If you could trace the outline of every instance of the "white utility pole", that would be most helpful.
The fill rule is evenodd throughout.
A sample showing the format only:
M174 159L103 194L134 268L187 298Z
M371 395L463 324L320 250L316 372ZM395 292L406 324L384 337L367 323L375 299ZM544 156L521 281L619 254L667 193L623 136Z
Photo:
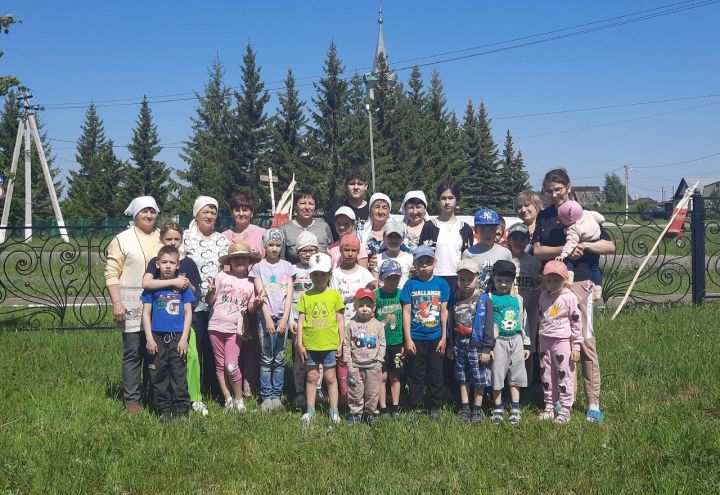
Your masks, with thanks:
M32 146L33 140L37 150L41 165L60 233L65 242L69 242L69 239L49 168L35 119L34 114L40 107L30 105L29 100L33 96L25 90L18 98L18 102L21 112L15 146L13 153L10 172L0 225L0 243L5 241L12 197L21 148L24 150L25 177L25 242L32 242L32 213L31 166Z
M372 188L373 193L377 192L376 191L375 169L374 158L374 150L373 135L372 116L372 112L369 103L365 107L368 114L369 123L370 153L371 168Z
M629 172L634 170L626 164L624 167L625 171L625 219L628 220L629 216L628 214L629 210L629 205L628 201L629 193Z

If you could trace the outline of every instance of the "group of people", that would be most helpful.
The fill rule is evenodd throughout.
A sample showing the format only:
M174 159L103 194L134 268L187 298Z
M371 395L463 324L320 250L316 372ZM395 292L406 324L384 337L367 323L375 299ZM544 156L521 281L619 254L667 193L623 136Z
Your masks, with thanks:
M125 212L133 218L132 226L115 237L109 246L105 276L116 322L123 327L123 395L128 412L140 412L147 376L162 420L167 421L194 412L207 416L206 399L222 396L227 411L247 411L245 399L258 393L262 412L281 408L284 391L293 405L304 410L303 422L314 420L316 401L327 396L330 421L340 422L340 408L346 407L348 423L376 422L382 413L397 417L404 382L408 387L407 409L416 415L426 407L431 418L438 418L449 389L459 401L459 416L468 423L484 421L483 396L490 390L492 423L505 421L502 389L509 389L509 423L521 421L520 390L532 385L543 389L545 407L538 418L567 423L575 398L575 364L582 364L589 421L600 421L600 370L593 329L593 301L600 281L599 256L613 252L614 245L596 218L572 200L572 186L564 168L549 171L542 185L554 204L544 209L539 194L529 190L519 193L516 204L520 222L506 230L503 218L490 208L476 211L472 228L455 215L461 190L453 181L439 184L435 194L439 215L429 218L427 196L421 191L408 191L399 209L404 220L393 220L391 198L378 192L366 199L369 179L359 167L345 174L345 200L317 215L318 196L310 190L295 191L293 220L266 230L251 223L255 207L252 198L238 193L229 200L235 228L217 233L218 201L202 195L193 204L193 219L187 230L168 220L157 229L158 206L152 197L136 197ZM290 338L293 351L293 388L285 387L286 345Z

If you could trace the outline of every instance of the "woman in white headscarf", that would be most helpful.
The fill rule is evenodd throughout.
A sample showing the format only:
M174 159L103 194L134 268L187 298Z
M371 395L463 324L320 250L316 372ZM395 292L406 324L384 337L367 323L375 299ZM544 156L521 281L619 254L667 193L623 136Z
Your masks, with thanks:
M207 331L209 319L209 307L206 301L209 284L222 268L219 260L221 256L227 254L230 241L215 229L218 212L218 201L208 196L199 196L193 206L193 218L183 238L183 247L186 255L194 261L198 268L202 282L200 288L200 298L193 314L193 327L195 331L197 349L201 367L201 392L206 396L219 394L219 386L216 379L214 357Z
M375 193L370 197L369 204L370 217L364 228L361 239L361 244L367 251L370 258L379 252L383 241L384 228L390 217L392 203L389 197L382 193Z
M108 246L105 273L106 284L112 301L114 320L123 330L124 353L122 363L123 394L126 407L129 412L136 413L141 412L141 372L145 355L145 335L141 327L142 304L140 298L142 291L142 280L148 263L157 253L162 246L156 224L159 209L154 199L149 196L134 198L124 213L133 219L129 228L116 236Z

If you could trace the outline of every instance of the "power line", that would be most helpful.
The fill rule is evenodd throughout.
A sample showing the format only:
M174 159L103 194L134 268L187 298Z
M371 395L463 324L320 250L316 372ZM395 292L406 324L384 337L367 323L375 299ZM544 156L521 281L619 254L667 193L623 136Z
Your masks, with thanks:
M398 71L461 60L515 49L581 35L607 29L703 7L720 2L720 0L690 0L665 5L559 29L452 51L404 60L396 63L434 58L445 55L464 52L486 47L516 43L511 45L490 50L454 57L446 58L424 63L406 66L394 69ZM58 103L50 103L43 105L48 109L71 109L84 108L93 103L97 107L127 106L140 104L145 97L134 97L82 102ZM147 97L149 103L165 103L196 100L199 92L176 93ZM516 42L573 30L581 30L521 43ZM297 76L295 80L318 79L324 76ZM272 92L282 91L284 87L269 88L265 91ZM313 82L296 85L296 87L311 86ZM267 85L280 84L284 81L276 81ZM358 70L366 70L372 67L362 67Z

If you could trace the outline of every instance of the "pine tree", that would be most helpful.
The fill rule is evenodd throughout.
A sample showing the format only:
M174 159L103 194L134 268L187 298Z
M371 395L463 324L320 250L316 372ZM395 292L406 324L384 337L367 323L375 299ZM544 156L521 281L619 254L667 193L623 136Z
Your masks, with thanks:
M338 56L335 42L330 43L323 69L324 75L315 85L316 95L312 101L317 110L312 112L313 127L311 132L318 151L314 154L319 177L325 177L325 183L313 189L325 190L327 195L322 198L321 204L336 205L343 185L343 175L347 163L342 155L342 151L349 139L349 125L348 118L350 109L347 81L341 77L344 70L342 63Z
M515 197L519 192L529 188L528 180L529 176L524 167L524 162L520 151L516 154L514 150L514 145L510 130L507 130L504 148L502 158L500 174L502 178L501 184L502 184L504 196L500 206L504 211L514 211L515 206L514 201Z
M248 44L243 58L241 90L235 94L237 105L234 113L233 138L233 143L236 153L231 163L230 171L236 190L255 198L257 209L261 211L269 206L268 195L262 192L259 180L259 175L266 172L266 154L268 150L271 132L264 108L269 100L269 94L264 88L264 84L260 78L260 68L256 64L256 57L252 46Z
M448 115L446 106L447 102L439 71L435 69L432 73L429 87L426 97L426 106L428 114L429 124L428 145L426 153L427 168L422 174L425 180L423 189L430 193L434 192L438 184L451 178L460 184L460 178L457 174L466 172L462 162L461 144L459 140L461 135L460 126L453 114ZM454 128L451 128L452 118L454 118ZM435 206L433 201L432 212Z
M210 195L220 202L221 210L226 210L227 201L235 191L228 168L232 156L231 135L231 92L222 81L225 71L219 58L215 58L208 70L209 79L202 94L196 94L199 102L195 115L192 119L192 135L184 145L181 156L188 166L186 171L179 171L178 176L189 184L181 189L178 202L173 203L169 209L185 213L198 195Z
M155 159L162 149L156 126L153 122L151 110L148 103L147 98L143 98L132 140L128 147L134 166L128 167L127 192L130 197L134 197L146 195L152 196L156 201L159 207L163 212L171 192L176 188L168 166L163 162Z
M405 151L402 156L398 156L398 165L405 178L404 183L405 189L421 189L427 184L428 176L435 177L434 168L439 164L429 162L428 157L433 155L433 148L436 144L433 134L434 125L426 104L426 95L423 89L423 83L421 71L416 65L412 70L408 84L409 88L401 102L400 115L397 132L398 138L403 140Z
M307 118L304 113L305 103L300 100L292 70L288 70L285 82L285 92L279 94L279 107L273 120L272 131L272 161L274 170L278 177L280 186L283 191L294 175L300 187L307 187L313 182L316 174L310 160L305 132L307 124Z
M462 144L464 168L466 171L466 176L461 183L461 193L460 210L463 211L476 210L483 204L484 184L482 156L482 143L476 116L472 100L468 100L464 117L462 128Z
M91 104L87 109L85 122L81 128L83 133L77 142L76 162L81 166L79 170L69 172L68 183L68 196L64 203L64 212L70 218L79 218L97 221L104 219L121 217L127 205L128 196L123 193L126 175L126 165L116 157L113 148L113 141L106 139L102 120L98 116L95 105Z
M481 190L481 196L474 198L474 204L479 207L486 207L498 209L502 206L503 187L499 169L499 159L497 146L492 136L491 121L487 113L485 105L481 102L478 110L477 121L478 132L480 141L480 162L481 166L479 179L483 181L484 185Z
M0 172L5 175L5 183L3 187L7 186L14 148L18 130L19 111L17 105L17 93L11 89L6 95L0 123ZM31 135L32 144L31 165L31 181L32 208L33 222L54 219L54 213L38 152L34 140ZM21 150L14 183L13 197L9 217L9 223L24 222L24 196L25 192L24 171L24 144ZM53 156L49 140L43 130L43 125L39 116L35 115L35 119L57 196L62 194L62 183L57 179L59 168L53 168Z
M350 168L357 167L363 167L367 168L369 174L370 163L369 130L368 114L365 106L367 102L367 96L362 77L356 72L351 79L348 92L349 114L346 121L348 130L346 143L342 147L341 155L345 162L345 166Z

